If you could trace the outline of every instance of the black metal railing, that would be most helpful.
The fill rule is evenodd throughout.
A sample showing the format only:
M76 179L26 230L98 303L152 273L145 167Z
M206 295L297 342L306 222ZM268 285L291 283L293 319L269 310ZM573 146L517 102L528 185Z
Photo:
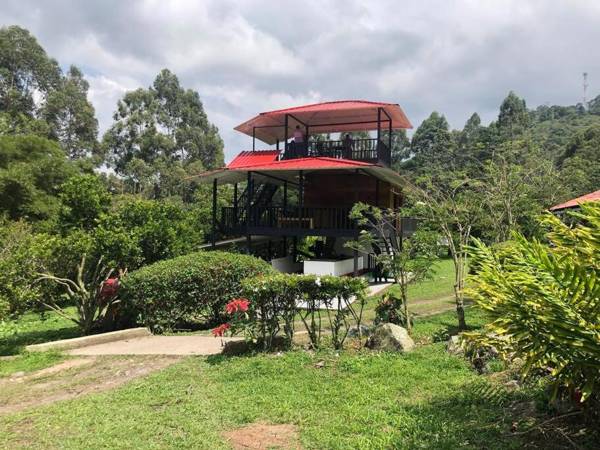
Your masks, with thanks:
M246 223L246 214L233 207L222 207L221 223L222 229L226 232L242 232L247 228L274 229L333 230L353 230L357 229L355 221L349 218L350 208L320 207L251 207L248 221Z
M389 166L391 162L391 155L388 147L383 141L376 139L369 138L365 139L354 139L350 141L342 140L316 141L310 141L307 143L300 143L290 142L282 155L281 159L293 159L305 157L328 157L340 159L340 158L375 163L381 163Z

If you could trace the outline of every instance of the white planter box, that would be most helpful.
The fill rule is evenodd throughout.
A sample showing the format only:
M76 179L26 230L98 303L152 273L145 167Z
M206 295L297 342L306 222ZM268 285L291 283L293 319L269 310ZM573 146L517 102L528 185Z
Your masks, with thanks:
M333 275L338 276L350 274L354 272L354 258L347 258L349 259L335 260L328 259L310 260L304 261L303 274L325 275ZM359 271L363 269L363 256L358 256L358 269Z

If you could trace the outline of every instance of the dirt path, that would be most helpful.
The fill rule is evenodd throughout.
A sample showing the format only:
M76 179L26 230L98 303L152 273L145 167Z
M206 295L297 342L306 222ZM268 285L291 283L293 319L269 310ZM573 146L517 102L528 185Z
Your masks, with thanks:
M0 378L0 414L14 413L29 408L53 403L115 388L131 380L164 368L180 360L180 357L166 356L131 356L125 357L103 356L70 358L58 364L23 376Z

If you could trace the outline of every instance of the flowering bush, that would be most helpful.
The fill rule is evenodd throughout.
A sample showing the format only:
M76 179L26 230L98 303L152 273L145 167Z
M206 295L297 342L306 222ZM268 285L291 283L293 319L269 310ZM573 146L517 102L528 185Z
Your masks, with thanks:
M366 283L363 279L345 277L281 274L274 274L246 279L242 281L242 290L246 297L232 300L225 306L233 334L243 332L246 338L262 345L265 350L271 349L276 336L282 331L288 345L292 342L294 331L294 319L299 317L307 330L312 347L317 348L321 345L321 338L323 334L322 319L328 321L332 342L335 348L342 347L352 321L360 326L364 304ZM222 331L218 326L213 332Z

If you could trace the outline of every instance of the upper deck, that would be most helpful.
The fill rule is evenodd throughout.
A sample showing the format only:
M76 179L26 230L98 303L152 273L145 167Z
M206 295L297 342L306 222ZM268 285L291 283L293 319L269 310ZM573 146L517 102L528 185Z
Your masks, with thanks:
M257 140L273 145L281 151L280 160L310 157L325 157L354 160L389 166L391 162L391 143L393 130L413 127L398 104L355 100L346 100L314 104L262 113L234 128L252 137L254 151ZM376 138L362 138L344 137L347 132L376 131ZM335 140L322 140L323 134L340 133L340 138ZM294 134L302 137L294 139Z

